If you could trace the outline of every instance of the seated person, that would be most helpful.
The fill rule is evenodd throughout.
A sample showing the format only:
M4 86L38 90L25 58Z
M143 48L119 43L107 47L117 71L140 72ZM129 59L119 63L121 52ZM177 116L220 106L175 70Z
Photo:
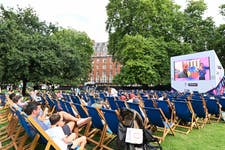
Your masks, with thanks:
M18 95L15 95L12 99L13 103L13 107L19 110L20 111L22 111L23 107L27 105L27 102L23 102L23 97Z
M69 128L63 128L65 127L62 116L61 116L58 114L53 114L49 119L51 124L51 128L47 129L46 132L60 148L60 149L65 150L69 148L70 149L74 149L79 146L79 150L83 150L86 144L86 137L84 136L78 138L78 137L75 133L65 134L69 131L65 131Z
M48 110L49 109L44 109L46 110L42 111L41 106L38 102L34 101L31 102L30 101L24 110L24 111L27 115L31 115L38 124L45 130L46 130L50 128L50 122L48 116L47 118ZM91 122L91 117L85 118L76 118L69 114L69 113L62 111L58 112L57 113L61 116L62 116L64 120L68 121L77 122L78 127L80 127L87 124Z

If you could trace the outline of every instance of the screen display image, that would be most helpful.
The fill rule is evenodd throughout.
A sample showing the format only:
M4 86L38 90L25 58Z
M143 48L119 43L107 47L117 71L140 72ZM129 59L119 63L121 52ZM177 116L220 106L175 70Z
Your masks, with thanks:
M198 80L210 80L210 68L209 57L201 57L203 58L198 58L185 60L177 61L174 62L175 69L173 70L175 71L174 75L174 79L177 81L181 81Z

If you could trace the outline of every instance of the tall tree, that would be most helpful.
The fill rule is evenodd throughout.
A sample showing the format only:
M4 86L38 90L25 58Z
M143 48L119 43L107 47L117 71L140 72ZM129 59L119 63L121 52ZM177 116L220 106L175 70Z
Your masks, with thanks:
M207 6L204 0L200 0L196 1L194 0L190 0L187 7L184 11L184 20L185 24L183 24L183 28L182 33L181 32L184 42L190 43L194 51L202 51L210 49L213 49L213 44L215 37L215 30L216 28L215 23L212 18L212 17L203 18L204 13L207 9Z
M67 29L63 29L53 34L53 39L57 41L59 45L59 49L55 52L57 56L60 61L60 66L59 75L56 75L56 79L55 82L73 85L76 85L80 83L84 83L87 79L91 71L91 57L93 53L93 43L86 33L75 31L77 30Z
M25 94L26 86L27 82L42 83L47 80L59 83L58 82L62 83L63 78L68 81L69 79L72 83L76 77L80 79L80 76L76 76L76 71L72 65L85 65L89 66L90 62L91 61L87 60L90 56L92 51L92 44L89 38L84 34L71 34L78 37L69 40L72 36L64 37L64 45L62 41L57 35L59 34L58 29L59 28L52 24L46 24L45 22L41 22L37 16L34 10L30 8L24 9L19 8L16 11L12 9L7 10L1 5L0 20L1 24L0 25L0 56L1 82L8 83L16 83L22 80L23 82L23 94ZM88 67L84 68L83 75L90 69ZM74 51L75 48L77 53L75 57L74 55L76 53L70 53L70 51ZM83 59L76 57L78 55L85 58ZM73 44L72 40L76 40ZM65 41L70 41L70 43L66 42Z
M123 0L125 1L117 0L111 0L107 7L108 20L107 21L107 30L109 33L109 45L108 47L109 51L117 61L121 62L123 66L121 73L116 79L120 79L134 83L144 84L151 83L159 84L160 83L164 84L170 82L170 56L192 52L190 45L182 41L182 34L176 30L182 30L182 23L184 25L183 14L179 12L179 6L175 4L170 0ZM142 43L144 46L145 52L139 53L142 48ZM139 42L143 40L152 44L145 44L146 42ZM129 53L127 53L129 47Z

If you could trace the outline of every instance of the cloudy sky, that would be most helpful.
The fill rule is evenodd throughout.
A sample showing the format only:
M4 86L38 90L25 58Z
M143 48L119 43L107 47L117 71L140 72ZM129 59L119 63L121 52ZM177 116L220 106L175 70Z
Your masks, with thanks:
M104 42L108 40L108 36L105 30L105 22L107 17L106 13L105 8L109 0L0 0L0 4L3 4L4 7L16 8L18 4L18 6L23 8L26 7L32 7L37 13L41 20L45 20L45 21L54 23L66 28L73 28L77 30L86 32L89 36L89 37L97 42ZM212 16L217 24L225 23L225 19L224 19L219 15L219 11L218 6L225 3L225 0L205 0L208 6L208 9L205 16ZM186 0L173 0L184 8Z

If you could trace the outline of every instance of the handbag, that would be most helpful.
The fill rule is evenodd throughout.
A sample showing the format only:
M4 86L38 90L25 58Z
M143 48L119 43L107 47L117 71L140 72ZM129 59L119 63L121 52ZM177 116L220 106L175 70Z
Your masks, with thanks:
M135 144L142 144L143 142L143 129L131 128L127 128L125 141L126 143Z

